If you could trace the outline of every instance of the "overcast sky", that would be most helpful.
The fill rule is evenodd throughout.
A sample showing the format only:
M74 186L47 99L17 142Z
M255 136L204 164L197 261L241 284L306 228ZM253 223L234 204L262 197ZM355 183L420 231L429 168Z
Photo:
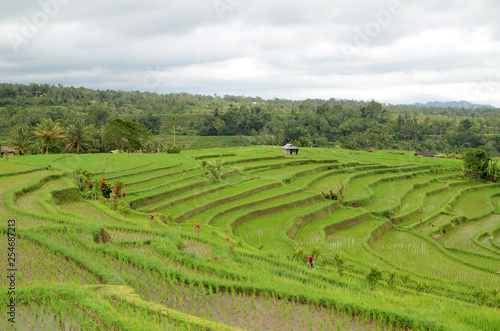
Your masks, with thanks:
M40 0L17 0L4 3L0 15L0 81L14 83L44 83L101 89L140 90L160 93L183 92L224 95L228 94L296 99L317 98L336 98L379 101L392 104L437 101L463 100L500 107L500 2L492 0L463 1L387 0L340 1L330 0L135 0Z

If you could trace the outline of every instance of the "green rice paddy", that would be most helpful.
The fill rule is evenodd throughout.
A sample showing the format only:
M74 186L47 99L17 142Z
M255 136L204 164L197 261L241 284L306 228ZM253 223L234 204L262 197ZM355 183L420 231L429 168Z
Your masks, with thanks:
M0 213L2 217L0 254L5 267L9 251L9 236L15 238L16 276L15 286L16 318L13 324L4 308L0 314L0 329L9 330L500 330L500 237L500 187L496 184L466 180L459 175L460 160L425 158L379 151L372 153L335 149L301 148L298 155L284 155L280 147L259 146L210 149L212 141L203 137L185 137L178 140L191 148L177 155L145 154L33 155L0 160ZM110 202L97 190L99 200L85 198L77 185L77 168L95 184L105 177L113 190L118 186L126 195L111 193ZM220 180L210 175L207 163L221 159L224 164ZM382 272L376 288L368 284L367 277L374 266ZM2 266L0 287L5 294L12 285L7 277L7 268ZM340 182L347 187L343 203L330 197L330 189L337 199ZM10 232L7 220L15 220L15 237ZM0 297L1 307L7 307L10 295Z

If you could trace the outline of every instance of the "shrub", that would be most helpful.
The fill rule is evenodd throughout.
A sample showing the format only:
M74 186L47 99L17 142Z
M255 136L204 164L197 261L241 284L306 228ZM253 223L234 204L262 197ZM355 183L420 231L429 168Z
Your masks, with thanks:
M316 246L313 248L312 255L315 258L313 259L318 259L320 255L321 251L321 248L318 246Z
M349 187L350 182L349 177L344 184L343 182L342 184L342 180L339 180L338 191L338 197L340 204L343 204L345 196L347 195Z
M401 275L400 279L401 279L402 286L403 286L405 290L405 294L406 294L406 290L408 285L409 285L410 279L410 275L407 273L403 273L405 274Z
M430 170L431 173L433 174L437 174L442 170L438 167L431 167Z
M207 168L208 162L205 160L203 160L202 163L203 174L205 174L206 176L207 172Z
M125 198L128 193L128 186L125 186L125 191L123 192L122 193L123 183L117 183L114 190L113 191L114 195L114 199L118 199Z
M293 254L292 260L293 259L295 259L300 261L304 261L306 256L302 247L298 247L300 248L296 248Z
M392 293L394 289L396 284L396 279L397 275L395 271L390 271L392 272L388 272L388 276L387 283L388 286L391 291Z
M172 146L174 147L168 147L167 149L167 153L172 154L179 154L180 152L180 148L176 146Z
M113 198L115 199L106 199L102 202L110 208L119 212L120 214L125 215L129 215L131 212L129 203L128 203L123 199Z
M377 266L374 266L370 267L370 272L367 274L366 279L369 285L371 290L375 290L378 284L378 283L382 278L382 273L378 267Z
M111 185L105 178L101 178L101 183L100 187L102 194L104 198L109 199L111 195L112 192Z
M321 192L323 197L330 200L334 200L334 201L338 200L338 194L332 192L334 191L330 190L328 194L327 192L326 195L323 191Z
M463 159L464 164L463 171L465 176L476 179L484 179L490 181L496 182L498 180L499 172L500 172L497 167L497 163L492 160L484 150L471 148L464 156Z
M480 287L476 289L475 288L473 295L473 297L478 301L476 302L480 305L484 305L486 303L488 295L487 294L485 290L481 287Z
M84 193L91 189L93 186L93 184L90 177L92 175L87 171L83 171L79 169L73 172L72 176L74 176L74 179L80 191Z
M344 270L345 258L337 252L336 252L334 256L334 260L336 264L338 273L339 273L340 277L343 277L344 273Z
M210 162L207 162L206 167L206 174L210 174L213 178L218 179L218 180L222 178L222 173L224 165L224 161L222 159L220 160L214 160Z

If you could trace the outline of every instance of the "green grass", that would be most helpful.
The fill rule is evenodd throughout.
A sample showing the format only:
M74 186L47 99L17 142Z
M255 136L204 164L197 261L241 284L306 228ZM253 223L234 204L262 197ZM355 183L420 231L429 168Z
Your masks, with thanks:
M486 218L457 225L439 238L439 242L446 246L470 251L494 256L494 254L483 249L473 242L473 238L478 234L493 228L498 225L500 221L500 217L497 213Z
M350 258L364 262L361 267L366 268L366 265L379 265L383 263L377 258L369 254L363 246L363 241L369 237L371 231L384 222L377 219L373 219L362 222L361 224L346 228L336 230L327 234L326 240L327 244L332 250L340 253ZM358 269L361 266L357 265Z
M372 171L377 174L371 174L367 171L366 175L362 174L359 176L351 177L351 182L349 183L348 190L346 198L348 200L356 200L365 199L369 198L372 193L370 186L374 184L378 181L384 181L386 180L391 181L391 180L399 177L400 173L396 174L382 172L383 171ZM404 167L399 169L399 172L403 173L406 172L410 172L414 167ZM426 173L426 171L421 173Z
M444 255L435 246L430 244L418 237L408 233L395 231L385 234L375 245L374 250L403 269L416 273L430 277L436 277L451 282L455 282L459 284L471 284L491 288L497 288L500 284L500 279L493 273L482 271L463 264Z
M472 192L465 195L460 198L450 211L455 214L465 215L468 218L472 218L477 217L489 211L493 212L495 211L492 207L490 200L490 196L498 193L500 189L498 186L494 188L484 189Z
M422 199L425 195L431 192L445 188L448 185L446 181L436 181L420 187L415 189L402 199L401 206L397 211L397 214L403 215L419 207Z
M465 185L449 186L449 189L429 196L423 205L422 210L419 214L402 223L403 226L408 225L415 225L419 223L419 219L425 219L437 212L441 209L456 196L458 195L461 190L468 188L480 186L480 184L473 182L465 183Z
M36 155L0 160L0 215L5 219L16 219L19 262L18 297L23 315L21 328L51 329L81 327L89 330L242 329L298 329L471 330L499 330L498 303L489 297L482 303L475 294L481 287L489 291L500 287L500 244L498 188L454 178L460 160L421 158L409 154L397 155L381 151L370 153L335 149L301 148L298 155L283 155L281 147L263 146L219 148L226 138L179 137L178 143L191 145L178 155L148 154ZM129 213L123 213L102 202L79 199L56 202L54 196L59 190L76 189L67 174L77 168L91 172L93 177L107 177L112 184L129 184L127 200L135 208ZM343 206L319 196L320 191L336 190L339 182L350 178L346 204L357 200L358 207ZM221 158L225 161L224 172L233 175L218 181L202 173L202 162ZM370 267L377 265L383 272L383 279L375 291L371 291L365 280ZM331 258L335 252L345 257L345 273L341 278ZM398 276L395 288L390 290L386 280L388 271L396 271ZM399 276L408 271L411 281L404 289ZM319 252L311 269L305 257ZM423 283L430 284L430 290L421 292L418 286ZM3 241L7 242L5 223L0 229ZM400 218L391 225L389 212ZM2 273L2 291L6 290L7 280ZM8 249L4 244L0 252L5 257ZM419 218L423 218L422 233L419 226ZM103 243L108 233L112 241ZM4 306L7 299L2 296L0 301Z
M257 193L249 197L235 201L232 201L220 206L215 206L202 213L195 215L191 218L194 223L211 223L216 222L219 224L225 224L225 222L218 219L225 216L227 221L227 215L233 211L241 210L254 206L263 207L263 204L279 198L279 196L290 194L290 189L284 186L280 186L275 188Z
M324 206L326 203L320 203L318 204L314 204L304 207L292 208L276 213L256 218L248 221L236 227L234 234L256 247L260 244L264 245L266 249L288 251L290 247L288 243L283 240L280 236L280 232L283 231L286 224L303 215L306 215Z
M6 159L0 158L0 176L4 176L9 174L13 174L27 172L37 170L39 167L35 165L23 164L22 165L17 163L18 162L11 162L10 163L11 159ZM17 160L17 158L16 158L12 160Z
M241 203L242 205L247 204L252 204L247 208L243 208L228 212L224 212L223 214L219 214L217 218L213 219L211 224L214 226L223 227L230 224L239 218L247 215L253 212L264 211L270 208L277 208L288 204L292 204L299 203L304 200L309 199L314 196L309 193L302 192L294 194L286 195L278 199L267 199L262 197L258 197L258 200L255 200L252 198L248 200L242 200ZM254 201L262 201L262 203L254 204ZM288 208L287 206L282 208Z
M295 240L299 245L304 246L309 246L309 247L321 244L322 230L324 233L324 228L329 225L334 224L357 217L366 212L362 209L350 208L342 208L332 212L332 213L301 228L295 238Z
M374 197L368 204L363 207L368 210L374 212L382 211L392 209L397 209L401 204L401 202L405 195L411 193L416 185L420 185L428 181L445 177L447 175L439 174L436 175L430 174L426 171L412 173L413 177L408 178L404 177L397 177L393 180L381 182L372 188Z

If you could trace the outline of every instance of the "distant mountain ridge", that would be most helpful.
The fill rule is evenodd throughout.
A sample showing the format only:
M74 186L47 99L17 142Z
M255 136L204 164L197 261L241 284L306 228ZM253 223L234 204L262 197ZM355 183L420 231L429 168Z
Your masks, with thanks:
M436 107L451 108L455 107L462 108L491 108L492 106L480 104L474 104L467 101L456 101L442 102L438 101L428 102L424 104L422 103L418 103L412 104L412 105L424 107Z

